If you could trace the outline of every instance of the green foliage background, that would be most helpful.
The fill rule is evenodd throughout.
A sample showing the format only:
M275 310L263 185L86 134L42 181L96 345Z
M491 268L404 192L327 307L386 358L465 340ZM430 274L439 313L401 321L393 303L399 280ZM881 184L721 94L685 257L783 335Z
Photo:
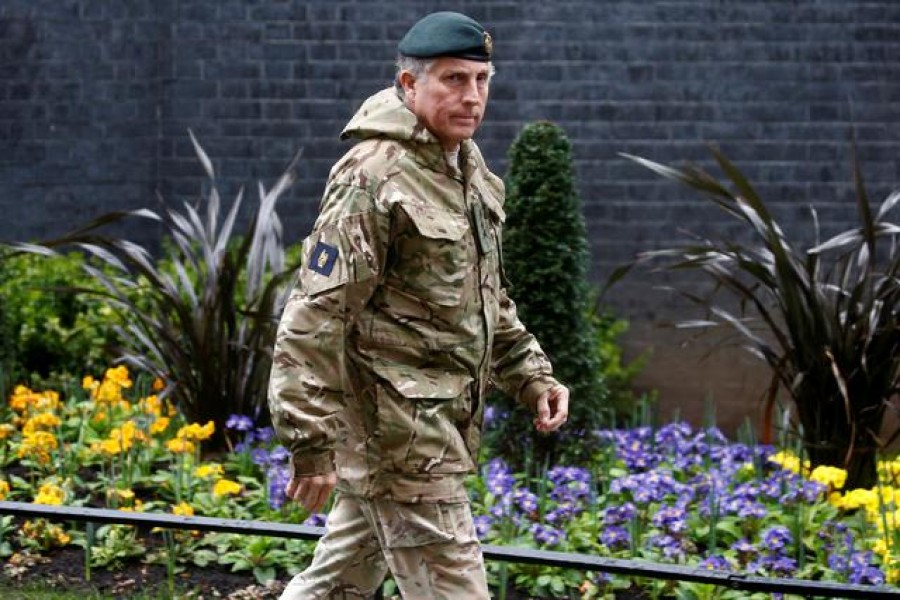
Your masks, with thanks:
M115 340L112 311L98 298L66 290L72 287L88 287L92 278L81 269L85 258L78 252L52 257L23 254L6 256L0 259L0 372L3 380L39 377L47 379L68 374L79 376L88 373L102 373L111 360L111 350Z
M516 302L520 319L536 337L554 365L555 374L571 391L570 418L562 433L549 436L537 433L532 426L532 415L509 398L498 398L497 403L513 415L500 426L504 431L493 441L512 464L522 464L521 439L529 440L533 459L539 464L564 459L571 462L583 462L594 449L592 431L608 421L610 391L600 353L609 347L598 336L598 330L615 322L601 319L594 309L592 290L587 278L590 257L585 224L581 211L581 203L575 187L570 144L563 130L551 122L535 122L525 126L510 148L503 250L504 268L511 296Z

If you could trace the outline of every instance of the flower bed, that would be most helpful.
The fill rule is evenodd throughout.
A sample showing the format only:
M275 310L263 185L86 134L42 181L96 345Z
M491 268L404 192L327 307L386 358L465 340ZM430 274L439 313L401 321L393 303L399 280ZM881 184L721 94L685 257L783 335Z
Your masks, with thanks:
M683 422L656 428L645 427L597 432L605 443L591 468L557 465L533 476L512 472L502 459L489 459L470 486L478 533L485 542L649 560L769 576L796 577L868 584L900 582L900 566L895 528L898 462L881 462L882 486L871 490L842 490L845 473L826 466L811 471L786 449L730 442L715 428L695 430ZM18 387L0 411L0 499L232 518L323 524L324 515L306 515L281 494L287 475L287 452L273 440L270 428L258 429L246 416L228 419L226 435L231 451L217 455L201 452L202 444L214 433L212 424L185 423L171 405L155 395L154 385L135 385L124 366L108 370L101 381L86 377L81 388L66 395ZM128 526L104 526L91 533L37 519L21 522L0 516L0 556L10 565L72 545L84 547L86 578L96 569L113 570L138 562L165 566L170 578L189 568L217 566L252 575L260 583L289 576L307 564L314 546L310 542L221 534L139 532ZM533 595L596 598L625 589L663 596L728 598L732 592L694 583L640 581L531 565L488 564L491 580L503 593L511 587Z

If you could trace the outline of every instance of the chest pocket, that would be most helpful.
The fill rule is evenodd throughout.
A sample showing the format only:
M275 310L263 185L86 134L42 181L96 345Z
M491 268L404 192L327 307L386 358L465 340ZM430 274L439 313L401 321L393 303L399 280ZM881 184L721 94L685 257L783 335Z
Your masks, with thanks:
M463 216L427 206L403 206L412 226L396 237L397 270L394 274L395 284L401 289L431 303L443 306L460 306L467 285L471 286L470 277L475 265L475 254L468 220Z

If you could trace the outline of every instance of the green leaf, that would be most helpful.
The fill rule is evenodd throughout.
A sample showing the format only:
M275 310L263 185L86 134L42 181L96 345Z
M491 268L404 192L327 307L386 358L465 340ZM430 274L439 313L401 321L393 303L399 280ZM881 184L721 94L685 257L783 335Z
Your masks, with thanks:
M253 569L253 573L256 580L259 584L263 585L270 581L274 580L276 577L276 572L275 568L271 567L257 567Z

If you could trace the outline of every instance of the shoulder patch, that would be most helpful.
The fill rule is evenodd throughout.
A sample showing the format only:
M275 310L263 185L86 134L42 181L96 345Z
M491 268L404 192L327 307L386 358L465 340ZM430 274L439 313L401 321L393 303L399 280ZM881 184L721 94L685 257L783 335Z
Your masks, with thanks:
M309 269L326 277L331 275L335 264L339 254L338 248L318 240L309 257L308 262Z

